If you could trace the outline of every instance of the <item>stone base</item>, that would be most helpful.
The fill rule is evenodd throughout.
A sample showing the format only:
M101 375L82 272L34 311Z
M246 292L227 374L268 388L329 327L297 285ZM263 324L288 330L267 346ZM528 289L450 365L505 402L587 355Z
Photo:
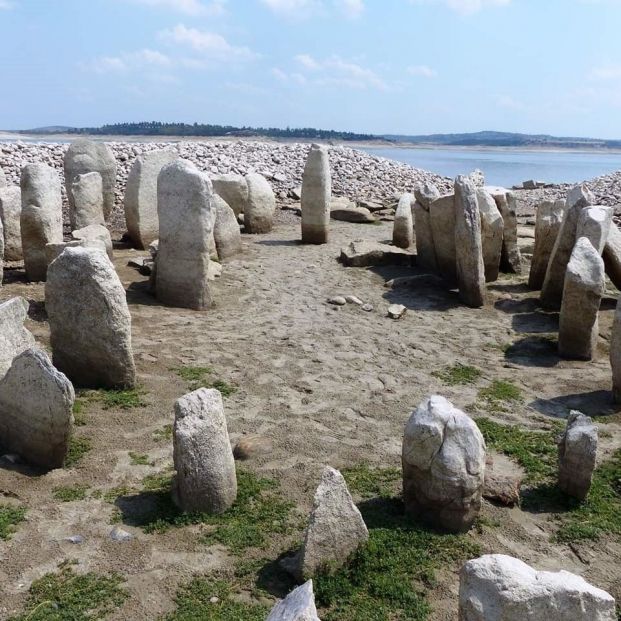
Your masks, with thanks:
M312 225L302 225L302 243L307 244L324 244L328 242L328 236L329 232L327 227Z

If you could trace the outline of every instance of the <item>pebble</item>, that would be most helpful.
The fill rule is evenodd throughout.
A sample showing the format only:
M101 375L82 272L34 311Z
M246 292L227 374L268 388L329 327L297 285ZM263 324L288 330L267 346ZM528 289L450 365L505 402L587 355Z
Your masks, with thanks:
M388 316L394 319L399 319L404 315L407 310L405 306L398 304L393 304L388 307Z
M362 305L362 310L366 312L372 312L374 309L374 307L370 304L367 303Z
M70 543L75 544L80 544L84 542L84 537L80 535L73 535L68 537L67 537L63 540Z
M328 303L338 306L343 306L347 304L347 301L345 297L339 296L335 296L328 299Z
M349 303L361 306L365 303L361 300L357 297L353 295L346 295L345 298L346 302Z
M113 541L117 541L124 542L134 539L134 535L128 532L117 526L115 526L110 533L110 537Z

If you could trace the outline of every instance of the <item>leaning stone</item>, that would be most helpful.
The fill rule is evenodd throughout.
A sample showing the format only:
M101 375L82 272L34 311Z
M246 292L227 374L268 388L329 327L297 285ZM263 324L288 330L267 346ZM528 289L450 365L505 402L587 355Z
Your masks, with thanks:
M163 167L158 178L158 209L160 233L155 278L157 299L167 305L198 310L208 309L213 303L208 282L209 258L209 239L213 232L213 224L215 219L212 188L209 178L198 170L194 164L186 160L178 159Z
M494 198L503 220L504 227L503 234L503 242L500 268L502 272L521 274L521 255L518 244L517 225L517 195L513 192L494 194Z
M246 180L243 175L232 173L228 174L211 176L214 192L224 199L228 205L232 208L236 216L244 213L245 207L248 200L248 186Z
M115 197L115 188L117 169L115 157L110 148L104 142L96 142L85 139L78 139L69 146L64 157L64 164L65 182L71 213L75 209L72 191L72 185L76 176L92 172L98 172L102 177L103 200L103 218L108 219L114 207Z
M74 390L72 385L65 375L54 368L46 353L34 348L25 351L15 358L10 368L0 383L0 442L5 451L17 453L27 462L48 469L58 468L62 466L66 456L73 423Z
M616 288L621 290L621 232L614 221L611 225L607 241L604 247L603 256L606 273ZM0 189L0 203L2 194Z
M411 415L404 431L402 456L403 474L403 497L407 514L432 525L453 532L468 531L479 513L485 473L485 442L478 428L471 418L456 408L445 398L435 395L423 402Z
M313 506L304 538L303 546L297 558L297 568L296 572L298 579L305 580L324 570L334 570L342 566L349 559L347 558L368 540L368 531L359 510L353 502L345 481L340 472L328 466L323 471L321 482L315 493Z
M73 239L84 242L84 247L103 247L111 260L113 257L113 248L110 234L107 228L101 224L93 224L81 229L75 230L71 234Z
M457 273L460 299L467 305L473 307L479 307L485 304L485 274L482 251L481 224L476 188L470 180L463 176L458 176L455 181L455 240Z
M457 281L455 234L455 195L451 194L442 196L432 201L429 210L432 234L438 271L443 277L452 282Z
M219 259L223 259L238 254L242 251L242 245L240 228L234 213L230 206L216 193L213 197L213 201L215 208L214 239Z
M35 343L35 339L28 329L24 328L24 322L28 315L29 304L24 298L18 297L14 297L4 302L0 303L0 379L4 376L10 367L14 358L21 353L31 347Z
M459 621L615 621L615 599L606 592L591 585L581 577L566 571L555 572L537 571L520 560L506 555L496 554L483 556L465 563L460 572L459 605Z
M481 237L485 277L486 282L492 282L498 279L503 240L504 222L499 210L493 197L488 191L483 188L477 188L477 199L481 221Z
M403 249L387 244L377 242L358 240L341 249L340 260L345 266L356 267L364 267L380 265L401 265L412 266L415 257L409 252Z
M222 397L219 391L214 389L201 388L178 399L175 404L175 418L173 432L173 455L176 474L173 487L173 500L184 512L222 513L231 507L237 496L237 481L233 454L229 439Z
M591 418L577 411L572 411L569 415L566 428L558 443L559 459L558 486L563 492L580 500L584 500L587 496L591 485L593 472L595 468L598 439L598 430Z
M579 215L576 232L576 238L585 237L589 240L597 252L601 255L608 239L614 213L614 209L610 207L600 206L590 206L582 209Z
M603 260L587 238L581 236L576 243L566 271L562 302L559 320L559 328L558 347L559 355L566 358L582 360L591 360L595 354L599 332L598 323L598 312L605 289L605 276Z
M393 228L393 245L403 248L408 248L412 245L414 236L412 212L412 206L414 199L413 194L405 193L400 198L395 214Z
M47 243L57 243L63 241L61 184L57 172L52 168L44 164L28 164L21 171L21 186L22 208L20 218L20 224L24 261L27 278L31 281L45 281L47 269L45 247Z
M267 621L320 621L316 609L313 589L312 580L308 580L307 582L291 591L285 598L277 603L272 609L266 620Z
M621 296L617 301L610 340L610 361L612 369L613 395L615 403L621 403Z
M364 207L354 206L343 207L339 205L331 207L330 216L331 220L344 221L354 223L372 223L377 221L369 209Z
M565 210L561 226L552 251L541 290L540 299L543 306L549 309L559 309L561 304L566 270L577 238L576 234L578 221L582 209L594 203L594 197L585 186L574 186L567 196Z
M46 310L49 318L50 336L54 365L69 377L75 386L94 388L129 388L135 385L135 369L131 343L131 318L127 304L125 291L109 259L100 250L79 247L66 249L49 267L49 276L45 289Z
M272 228L275 210L275 197L272 189L268 181L261 175L257 173L251 173L246 176L246 180L248 188L248 200L244 212L244 222L245 232L257 234L270 232Z
M79 175L75 177L71 187L73 209L69 211L70 222L72 230L79 229L92 225L104 225L103 204L103 185L101 175L97 172L92 172Z
M542 287L552 251L561 226L565 208L565 200L558 200L556 201L544 201L537 206L535 230L535 240L529 276L529 288L538 290Z
M22 204L21 203L21 190L19 186L9 186L4 188L0 188L0 219L2 222L4 230L4 253L5 261L19 261L23 259L20 221Z
M322 145L313 144L308 154L303 174L301 205L301 217L302 243L323 244L328 242L330 218L331 184L331 176L328 149Z
M157 182L159 173L164 166L176 159L177 154L174 150L165 149L145 153L137 157L128 175L124 199L124 210L127 229L134 246L139 249L146 249L159 235L159 224L157 206Z

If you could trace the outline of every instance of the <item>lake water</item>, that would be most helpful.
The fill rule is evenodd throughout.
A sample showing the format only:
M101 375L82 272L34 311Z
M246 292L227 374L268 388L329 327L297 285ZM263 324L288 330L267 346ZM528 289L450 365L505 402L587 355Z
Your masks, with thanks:
M453 178L460 174L466 174L477 168L483 171L488 184L510 187L531 179L553 183L573 183L586 180L621 169L621 153L577 151L546 151L513 149L405 148L361 148L361 150L377 156L402 162L412 166Z

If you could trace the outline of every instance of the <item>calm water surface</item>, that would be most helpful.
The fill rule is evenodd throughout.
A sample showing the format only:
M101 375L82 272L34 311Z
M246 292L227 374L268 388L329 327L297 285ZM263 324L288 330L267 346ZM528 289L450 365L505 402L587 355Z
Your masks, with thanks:
M445 148L432 149L387 147L389 148L360 148L364 151L377 156L398 161L453 178L459 174L466 174L477 168L485 173L486 182L491 185L511 186L532 179L553 183L572 183L586 180L621 169L621 153L573 151L546 151L511 149L467 149Z

